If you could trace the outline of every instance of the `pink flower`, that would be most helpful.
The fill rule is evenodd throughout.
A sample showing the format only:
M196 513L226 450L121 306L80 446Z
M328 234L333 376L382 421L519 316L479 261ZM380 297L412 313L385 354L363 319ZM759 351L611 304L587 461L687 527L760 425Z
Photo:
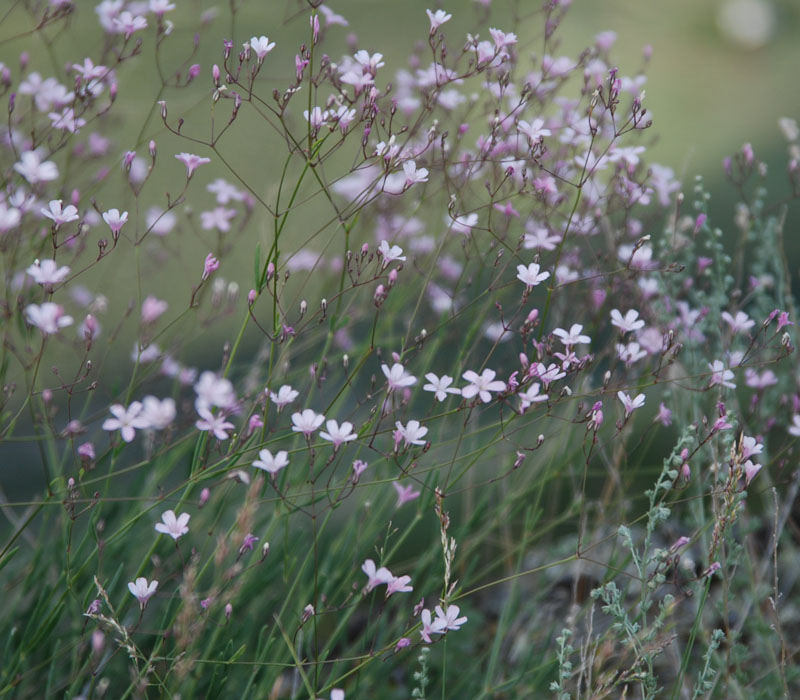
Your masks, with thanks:
M205 259L204 268L203 274L201 280L207 280L211 273L212 273L218 269L220 265L218 259L213 256L210 252Z
M423 609L421 614L422 628L420 632L421 637L424 642L428 643L432 643L431 634L442 634L444 627L444 621L437 617L435 620L432 620L431 612L427 609Z
M143 323L148 324L153 322L159 318L168 308L168 303L153 296L147 296L142 304L141 317Z
M112 22L116 33L124 34L127 40L131 35L137 31L144 30L147 26L147 20L141 16L134 16L130 11L122 11L118 17L113 17Z
M362 565L361 570L367 575L368 579L366 591L369 592L379 585L387 584L394 578L390 571L384 567L377 568L372 559L367 559Z
M397 502L395 507L399 508L406 503L416 500L420 495L420 491L415 491L412 485L405 487L395 481L392 483L397 493Z
M210 158L200 156L184 152L181 153L176 155L175 158L181 161L186 167L186 175L187 179L191 178L195 169L201 165L212 162Z
M745 476L745 481L747 486L751 481L759 472L762 468L762 464L754 464L749 458L744 464Z
M378 249L378 252L383 256L383 268L387 267L392 262L396 260L402 261L406 261L407 257L402 255L403 249L396 245L389 245L387 241L382 240Z
M196 421L195 426L198 430L212 432L216 438L220 440L225 440L229 438L228 431L232 430L236 427L225 419L224 414L214 415L206 406L198 406L197 411L201 418L200 420Z
M459 388L449 386L454 382L453 378L445 374L441 378L431 372L425 375L429 383L423 386L423 390L435 393L436 399L441 402L445 400L448 394L462 394Z
M413 587L409 585L412 577L406 575L398 577L393 577L387 584L386 598L397 592L409 592L413 591Z
M573 324L569 331L557 327L552 334L558 336L566 347L571 347L577 344L587 344L591 342L591 338L581 333L583 326L580 324Z
M453 630L457 630L467 621L468 617L458 617L460 610L459 606L450 605L445 612L440 606L436 606L435 610L437 614L437 622L441 631Z
M256 55L259 62L262 62L266 55L275 48L275 42L270 42L268 37L262 35L259 37L252 37L249 41L249 46ZM246 49L248 44L245 44Z
M295 390L289 385L282 385L277 393L270 391L269 394L270 398L276 405L279 411L285 406L293 402L298 397L299 392Z
M42 161L43 155L38 149L35 151L27 151L22 153L20 157L20 161L14 164L13 168L32 185L42 182L51 181L57 179L59 175L57 167L53 161Z
M174 511L170 509L164 512L161 517L163 522L155 524L155 530L160 533L169 535L176 541L183 535L189 533L188 522L190 519L190 514L184 513L176 517Z

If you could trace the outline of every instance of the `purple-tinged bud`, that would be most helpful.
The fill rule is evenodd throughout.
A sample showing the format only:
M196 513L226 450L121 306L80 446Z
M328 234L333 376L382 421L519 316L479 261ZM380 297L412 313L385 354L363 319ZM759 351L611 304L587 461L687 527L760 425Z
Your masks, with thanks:
M219 268L220 264L217 258L214 257L212 253L209 253L206 258L204 264L204 269L201 280L206 280L210 275Z
M275 266L273 262L269 262L267 266L267 278L266 276L267 281L269 281L274 277L275 273Z
M8 113L11 114L14 110L15 107L16 93L12 93L9 97L8 108Z
M30 59L28 51L23 51L20 55L19 64L20 62L20 69L24 71L28 64Z
M90 615L96 615L100 612L101 608L101 601L98 599L94 599L90 604L87 609L86 613Z
M229 57L233 47L233 40L224 39L224 58L227 60Z
M255 289L251 289L248 293L247 298L249 307L253 305L257 297L257 293Z
M309 604L303 609L302 619L303 624L304 623L313 616L315 615L315 610L313 605Z
M701 230L705 223L707 219L707 215L704 213L702 213L697 216L694 227L694 233L697 234Z
M95 459L96 455L94 446L91 442L87 442L80 445L77 450L79 456L85 461L90 461Z
M318 42L320 30L319 16L315 14L310 17L310 25L312 29L312 40L315 46Z
M361 256L364 257L369 253L369 247L367 243L364 243L361 248Z
M731 158L726 156L723 160L723 169L727 176L731 176Z
M232 614L233 610L231 603L227 603L225 606L224 610L226 619L230 619Z
M49 389L44 389L42 392L42 399L45 403L49 403L52 399L53 395L51 390Z
M111 102L114 102L117 96L118 89L118 85L117 82L112 82L109 88L109 93Z
M72 190L70 198L70 201L72 205L77 207L80 201L80 192L77 188Z
M189 69L187 79L187 85L193 81L201 72L201 68L200 64L192 64Z
M130 172L131 167L134 160L136 156L136 152L130 150L125 152L123 159L123 168L127 171L125 172Z
M534 308L528 314L526 318L526 323L532 325L536 324L539 314L538 309Z
M152 158L155 159L157 154L157 146L155 141L151 139L148 145L149 152Z
M396 268L393 268L390 272L388 276L388 282L389 286L394 286L397 280L398 276L398 272Z
M690 537L682 536L672 544L669 549L669 553L673 553L682 547L690 542Z
M524 353L520 353L519 355L519 359L521 367L525 370L528 368L530 363L528 358L526 354Z
M167 106L166 101L162 100L161 99L158 103L160 107L160 111L162 119L166 121L167 115Z
M742 153L745 159L745 163L748 165L752 165L754 158L754 154L752 146L749 142L742 145Z
M470 126L468 123L463 123L459 125L457 133L459 138L464 136L469 130Z
M686 462L684 462L681 467L680 474L684 481L688 482L691 478L691 470L690 465Z

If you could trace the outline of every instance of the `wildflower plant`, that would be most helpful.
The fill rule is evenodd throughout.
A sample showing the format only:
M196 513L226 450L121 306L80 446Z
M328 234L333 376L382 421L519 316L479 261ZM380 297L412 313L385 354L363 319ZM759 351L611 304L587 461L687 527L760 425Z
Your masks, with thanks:
M558 39L570 2L545 1L529 22L497 26L488 2L429 9L418 17L418 44L408 66L392 65L370 38L347 37L348 19L326 3L287 2L288 25L255 24L242 3L229 2L225 24L165 0L40 3L25 0L23 19L51 53L0 54L0 94L9 107L0 145L0 245L4 274L0 414L4 615L0 691L27 697L546 697L774 697L799 692L790 560L797 548L793 506L800 483L794 464L800 428L800 392L794 365L794 302L782 250L783 221L800 193L800 131L790 118L779 121L788 146L785 197L770 200L762 184L767 170L748 143L722 166L739 197L733 233L713 227L704 182L680 183L671 168L647 161L652 129L640 71L615 67L613 32L602 32L579 56L563 56ZM146 115L132 127L125 121L144 73L156 80ZM93 40L65 42L75 26Z

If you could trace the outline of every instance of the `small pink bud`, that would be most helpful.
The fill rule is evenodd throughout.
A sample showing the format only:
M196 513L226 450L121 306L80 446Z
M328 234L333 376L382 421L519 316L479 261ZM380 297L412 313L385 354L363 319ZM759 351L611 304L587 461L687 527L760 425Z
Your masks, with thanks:
M251 305L255 302L257 295L257 293L255 289L251 289L248 293L247 300L248 298L248 305L253 306Z
M202 280L207 280L211 273L212 273L218 269L220 265L218 259L213 256L210 252L205 259L203 275L202 276Z
M152 158L155 159L157 151L157 146L155 141L154 140L150 140L148 147L149 148L149 152Z
M275 266L273 262L269 262L267 266L267 278L266 276L267 281L271 280L274 277L275 273Z
M72 189L70 200L72 205L77 207L80 201L80 191L77 189Z
M49 403L52 399L53 394L51 390L49 389L44 389L42 392L42 398L45 403Z
M369 247L367 243L364 243L361 248L361 255L362 257L366 256L369 252Z
M707 218L707 214L702 213L697 216L695 223L694 229L694 233L697 234L702 228Z
M210 497L210 489L206 487L207 488L203 488L200 494L199 505L202 508L208 501Z
M226 619L230 619L233 611L232 604L228 602L225 606L224 610Z
M526 323L531 324L535 324L536 320L538 319L539 313L538 309L533 308L529 313L526 318Z
M389 286L394 286L397 280L398 276L398 272L396 268L393 268L390 272L388 276L388 282Z
M92 650L95 655L98 656L103 652L105 645L105 634L101 630L97 629L92 633L91 642Z
M189 68L187 80L187 84L193 81L201 72L201 68L200 64L194 64Z

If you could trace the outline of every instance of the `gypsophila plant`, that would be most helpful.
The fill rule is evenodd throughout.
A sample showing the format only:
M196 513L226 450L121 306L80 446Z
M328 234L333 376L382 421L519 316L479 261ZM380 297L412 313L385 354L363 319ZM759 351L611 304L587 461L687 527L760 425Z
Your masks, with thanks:
M2 647L0 694L17 697L408 698L790 697L798 693L796 579L800 387L793 356L796 314L783 242L784 224L800 193L800 128L790 117L778 122L788 146L785 191L766 193L766 165L748 143L722 165L738 201L732 231L711 222L706 182L681 183L671 168L648 161L653 123L644 91L649 48L638 66L617 66L614 31L603 31L578 55L566 55L559 36L571 2L549 0L497 16L490 0L413 11L414 31L400 63L376 36L357 36L338 2L288 0L280 6L232 1L206 10L200 2L20 0L0 18L0 96L8 106L0 140L0 254L4 265L0 360Z

